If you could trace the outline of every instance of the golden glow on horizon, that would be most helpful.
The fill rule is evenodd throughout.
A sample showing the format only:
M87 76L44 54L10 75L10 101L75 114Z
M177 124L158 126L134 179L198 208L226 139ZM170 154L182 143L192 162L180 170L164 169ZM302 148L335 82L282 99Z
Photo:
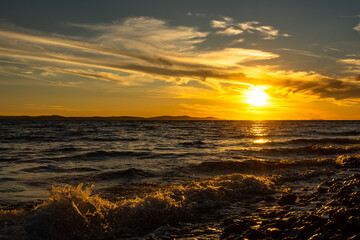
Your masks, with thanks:
M269 97L264 91L264 87L259 87L257 86L252 88L246 92L247 97L247 101L246 102L254 106L261 106L269 103L267 101Z

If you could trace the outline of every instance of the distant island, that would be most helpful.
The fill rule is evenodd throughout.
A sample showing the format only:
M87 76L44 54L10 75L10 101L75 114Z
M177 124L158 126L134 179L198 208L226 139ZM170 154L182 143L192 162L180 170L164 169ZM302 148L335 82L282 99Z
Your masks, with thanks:
M86 117L67 117L56 115L43 115L39 116L0 116L0 120L163 120L167 121L176 120L182 120L180 121L187 120L221 120L221 119L210 117L203 118L186 116L187 115L181 116L167 116L145 117L123 116L98 117L100 116Z

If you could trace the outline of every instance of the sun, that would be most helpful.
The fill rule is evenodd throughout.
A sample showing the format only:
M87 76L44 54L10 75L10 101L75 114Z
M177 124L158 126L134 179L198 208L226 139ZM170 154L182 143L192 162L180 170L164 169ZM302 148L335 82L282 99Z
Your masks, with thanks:
M268 103L267 101L269 97L264 91L264 89L266 88L257 86L252 88L246 92L247 100L246 102L254 106L260 106L264 105Z

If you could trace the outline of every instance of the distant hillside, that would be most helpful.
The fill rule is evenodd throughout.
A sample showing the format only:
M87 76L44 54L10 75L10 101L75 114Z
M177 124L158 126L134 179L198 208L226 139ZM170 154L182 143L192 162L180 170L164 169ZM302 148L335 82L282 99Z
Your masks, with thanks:
M67 117L56 115L45 115L41 116L0 116L0 120L220 120L220 119L212 117L200 118L196 117L184 116L161 116L145 118L145 117L123 116L100 117L96 116L92 117Z

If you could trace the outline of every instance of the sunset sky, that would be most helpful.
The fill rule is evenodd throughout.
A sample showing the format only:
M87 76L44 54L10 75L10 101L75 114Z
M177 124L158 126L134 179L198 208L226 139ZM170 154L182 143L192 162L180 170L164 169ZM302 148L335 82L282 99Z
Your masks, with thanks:
M360 0L304 0L300 1L282 0L223 0L71 0L54 1L32 0L0 0L0 115L44 115L83 116L131 116L186 115L197 117L211 116L226 119L360 119Z

